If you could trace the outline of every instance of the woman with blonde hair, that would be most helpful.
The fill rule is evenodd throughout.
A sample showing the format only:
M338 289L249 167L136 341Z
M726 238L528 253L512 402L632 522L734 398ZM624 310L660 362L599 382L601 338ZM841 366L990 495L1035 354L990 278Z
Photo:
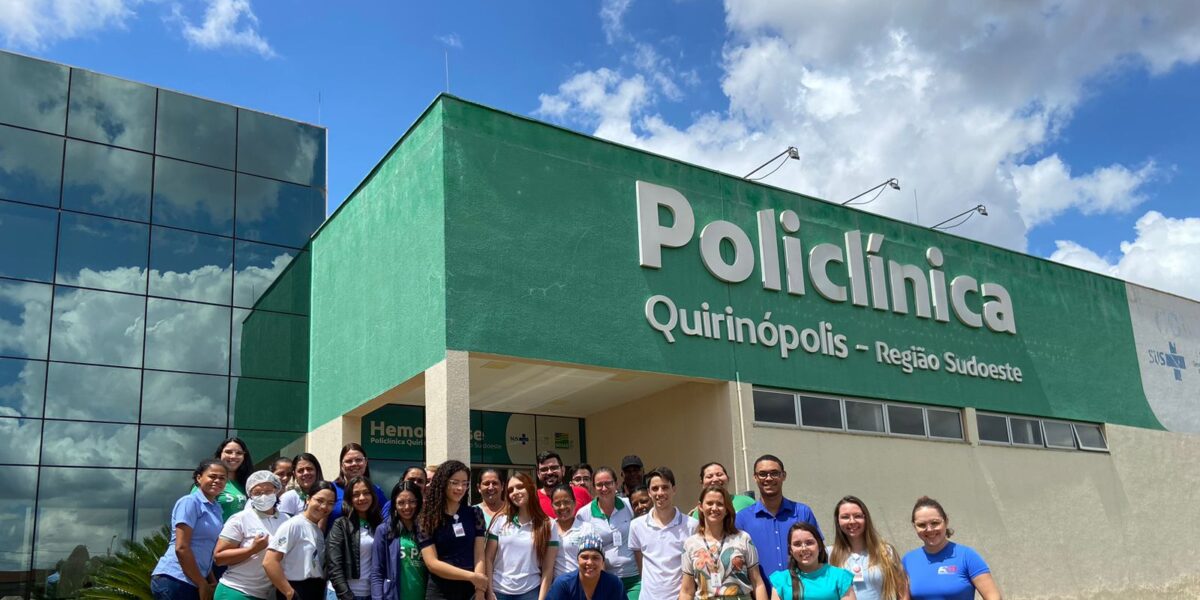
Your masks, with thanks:
M893 546L881 538L874 526L869 510L863 501L852 495L841 499L835 507L836 534L829 556L829 564L846 569L853 575L853 585L858 600L909 600L908 581L898 554Z

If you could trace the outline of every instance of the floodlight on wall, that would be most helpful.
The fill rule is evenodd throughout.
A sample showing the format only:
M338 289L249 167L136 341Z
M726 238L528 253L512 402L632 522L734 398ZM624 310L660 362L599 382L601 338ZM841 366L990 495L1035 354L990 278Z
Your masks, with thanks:
M949 229L963 225L973 216L977 213L983 216L989 216L984 204L980 204L930 227L930 229L940 229L944 230ZM946 224L965 216L962 220L952 225Z
M751 180L750 176L764 168L785 155L790 159L799 160L799 156L798 149L793 146L789 146L784 150L744 176L743 179L754 181L758 181L766 178L781 168L786 163L786 159L778 165L775 169L763 176Z
M841 203L842 206L851 205L853 201L866 195L873 191L879 190L877 194L869 200L857 203L852 205L864 205L872 202L879 197L886 187L899 191L901 189L897 178L893 177Z

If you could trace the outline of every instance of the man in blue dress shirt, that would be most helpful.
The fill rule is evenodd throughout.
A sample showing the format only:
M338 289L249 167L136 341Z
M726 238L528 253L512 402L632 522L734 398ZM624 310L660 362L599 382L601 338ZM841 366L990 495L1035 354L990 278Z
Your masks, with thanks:
M748 533L758 552L760 567L764 581L775 571L786 570L788 563L788 532L795 522L804 521L820 529L812 510L806 504L788 499L783 496L783 487L787 474L782 461L778 457L768 454L760 457L755 461L753 473L759 492L759 501L739 511L734 519L737 528Z

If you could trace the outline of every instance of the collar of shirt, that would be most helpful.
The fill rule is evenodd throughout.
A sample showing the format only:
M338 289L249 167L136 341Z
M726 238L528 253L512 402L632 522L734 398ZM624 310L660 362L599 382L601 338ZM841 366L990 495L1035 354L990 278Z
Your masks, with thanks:
M686 517L678 508L674 508L674 514L671 520L667 523L663 524L659 524L655 517L653 509L648 513L646 515L646 522L648 526L654 529L667 529L678 525Z
M599 498L595 498L591 504L591 514L594 518L607 520L610 518L605 515L599 505ZM620 498L621 497L614 497L614 514L624 508L624 504Z
M765 518L773 518L779 520L783 520L793 516L796 512L796 502L790 500L785 497L782 500L779 509L775 515L771 515L761 500L755 503L752 508L756 517Z
M197 488L192 491L192 496L196 497L204 506L209 507L219 506L215 499L211 501L201 492L199 488Z

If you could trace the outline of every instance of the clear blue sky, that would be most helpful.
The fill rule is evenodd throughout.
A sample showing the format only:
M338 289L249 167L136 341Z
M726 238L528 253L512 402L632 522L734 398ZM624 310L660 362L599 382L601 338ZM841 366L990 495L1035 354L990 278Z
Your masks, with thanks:
M329 205L333 210L437 94L446 88L446 58L452 94L735 173L794 142L806 157L766 181L835 201L895 175L905 188L866 208L913 221L915 188L924 225L980 201L992 213L954 232L1198 297L1200 285L1172 287L1172 280L1200 278L1187 253L1200 252L1200 210L1193 198L1197 185L1200 90L1200 17L1190 8L1139 11L1120 2L1088 14L1025 14L1003 2L962 16L933 3L925 12L872 3L716 2L473 2L437 3L211 0L190 3L80 0L73 15L53 14L43 3L16 1L0 8L0 42L4 48L329 127ZM1165 274L1145 256L1172 255L1181 266Z

